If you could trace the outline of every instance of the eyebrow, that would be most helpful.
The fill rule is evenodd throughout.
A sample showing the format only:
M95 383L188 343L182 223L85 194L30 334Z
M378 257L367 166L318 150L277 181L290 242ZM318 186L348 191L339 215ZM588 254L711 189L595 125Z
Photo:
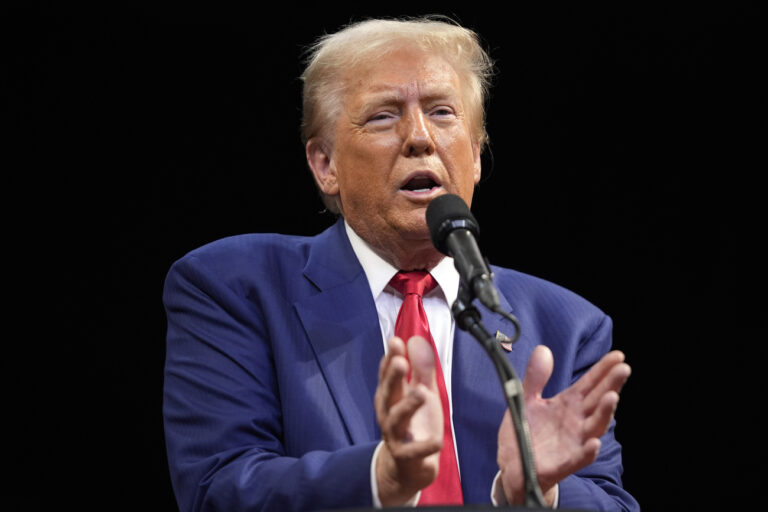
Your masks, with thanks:
M363 103L391 104L403 102L407 96L402 91L402 87L383 84L371 87L362 95ZM442 84L427 84L425 94L420 95L420 101L427 102L442 99L449 99L460 98L458 92L452 87L447 87Z

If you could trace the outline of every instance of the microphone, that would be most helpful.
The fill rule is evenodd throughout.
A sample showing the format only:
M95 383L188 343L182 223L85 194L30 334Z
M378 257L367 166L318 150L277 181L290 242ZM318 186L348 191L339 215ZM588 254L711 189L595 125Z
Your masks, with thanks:
M426 219L433 245L442 253L452 257L462 280L479 301L492 311L500 311L500 302L498 292L493 284L490 270L478 247L476 240L479 235L479 227L475 218L462 198L453 194L444 194L431 201L426 210Z

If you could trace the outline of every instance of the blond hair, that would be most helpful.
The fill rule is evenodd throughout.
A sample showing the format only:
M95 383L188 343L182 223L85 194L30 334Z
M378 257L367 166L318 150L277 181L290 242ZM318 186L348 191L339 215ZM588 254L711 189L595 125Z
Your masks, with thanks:
M303 83L303 112L301 130L302 141L305 145L310 138L320 136L332 141L332 128L341 110L345 85L342 78L345 70L352 69L362 62L375 62L399 43L412 44L429 52L440 55L450 63L468 87L466 99L473 137L483 147L488 139L485 127L485 105L494 63L480 45L478 34L463 27L446 17L437 15L416 18L384 19L371 19L350 24L337 32L320 37L315 44L308 48L306 69L301 76Z

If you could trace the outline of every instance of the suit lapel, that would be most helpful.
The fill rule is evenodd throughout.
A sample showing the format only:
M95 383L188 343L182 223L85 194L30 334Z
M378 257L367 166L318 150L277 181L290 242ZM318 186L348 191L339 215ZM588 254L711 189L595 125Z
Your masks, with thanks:
M340 414L345 424L351 443L359 443L373 440L380 437L373 404L373 398L378 378L378 364L384 352L376 309L365 274L355 256L344 231L343 221L339 220L335 225L315 239L303 273L319 290L317 294L306 297L294 304Z

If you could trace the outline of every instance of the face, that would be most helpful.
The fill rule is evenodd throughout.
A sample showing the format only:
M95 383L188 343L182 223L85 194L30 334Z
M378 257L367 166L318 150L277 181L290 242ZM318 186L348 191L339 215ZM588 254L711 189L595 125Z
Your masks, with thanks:
M340 211L352 228L372 246L385 251L430 241L424 213L430 201L441 194L450 193L459 195L470 205L474 188L480 178L480 145L472 136L461 80L452 66L441 57L410 48L400 48L372 65L357 68L348 74L343 106L335 130L334 140L324 144L316 140L308 142L307 155L319 185L326 194L336 197Z

